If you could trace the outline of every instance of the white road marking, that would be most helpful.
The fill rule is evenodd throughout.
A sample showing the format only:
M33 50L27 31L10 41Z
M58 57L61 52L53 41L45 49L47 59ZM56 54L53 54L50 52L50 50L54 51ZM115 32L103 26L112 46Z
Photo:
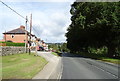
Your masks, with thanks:
M116 78L118 78L118 76L106 70L104 70L104 69L94 65L92 63L86 62L92 66L96 67L96 68L101 70L111 75Z
M57 79L59 80L57 81L61 81L60 80L62 77L63 70L63 66L62 57L61 59L61 70L59 74Z

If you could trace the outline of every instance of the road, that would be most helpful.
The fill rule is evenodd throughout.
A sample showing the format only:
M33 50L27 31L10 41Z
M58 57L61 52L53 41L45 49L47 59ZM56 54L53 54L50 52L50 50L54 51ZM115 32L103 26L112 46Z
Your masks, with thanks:
M88 58L86 58L79 56L68 53L63 53L62 58L62 68L61 79L118 79L118 65L109 64L104 62L98 61Z

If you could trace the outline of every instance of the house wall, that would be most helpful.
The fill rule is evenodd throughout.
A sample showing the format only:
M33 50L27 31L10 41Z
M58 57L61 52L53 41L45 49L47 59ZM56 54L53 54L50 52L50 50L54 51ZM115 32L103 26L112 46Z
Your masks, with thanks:
M6 35L6 41L9 40L16 43L25 43L25 34L14 34L14 37L12 39L12 34L8 34L4 35L4 40Z

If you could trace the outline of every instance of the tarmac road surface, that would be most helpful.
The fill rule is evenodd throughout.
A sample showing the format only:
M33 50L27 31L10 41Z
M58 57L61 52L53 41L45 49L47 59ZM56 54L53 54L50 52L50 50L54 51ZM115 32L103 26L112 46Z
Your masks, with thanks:
M63 53L62 56L62 69L61 80L64 79L96 79L96 80L97 81L97 79L100 79L103 81L102 79L107 80L107 79L111 79L113 81L112 79L115 79L115 81L119 81L118 78L118 73L119 75L118 70L119 72L118 67L117 63L116 65L114 64L110 64L105 62L94 60L95 59L86 58L79 56L68 53Z

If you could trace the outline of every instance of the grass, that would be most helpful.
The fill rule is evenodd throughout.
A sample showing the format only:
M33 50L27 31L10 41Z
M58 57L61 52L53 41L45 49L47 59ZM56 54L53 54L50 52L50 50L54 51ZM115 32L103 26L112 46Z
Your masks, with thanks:
M120 59L110 58L106 57L105 54L96 54L84 53L83 52L79 53L79 54L85 57L88 57L94 59L103 61L112 63L116 64L120 64Z
M47 61L43 58L39 56L34 56L34 54L28 55L30 54L15 54L17 55L3 56L2 57L2 78L5 79L30 79L34 77L37 73L43 69L43 68L47 63Z
M107 58L102 58L101 60L106 62L110 62L116 64L120 64L120 59Z
M58 54L54 52L52 52L53 55L58 56Z

